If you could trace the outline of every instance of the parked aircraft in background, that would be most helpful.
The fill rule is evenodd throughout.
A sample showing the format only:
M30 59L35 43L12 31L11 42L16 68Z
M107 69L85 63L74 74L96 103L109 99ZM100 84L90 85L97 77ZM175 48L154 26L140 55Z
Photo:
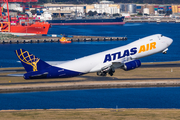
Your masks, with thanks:
M165 54L173 41L172 39L161 35L162 34L156 34L138 40L124 46L123 46L102 52L85 57L84 57L63 63L58 64L54 65L51 65L38 58L24 49L19 49L15 51L16 54L19 59L27 72L27 73L24 74L24 78L27 79L49 78L53 78L72 77L77 76L88 73L93 72L97 72L97 75L104 76L108 73L112 76L115 71L116 68L120 68L125 70L126 71L131 70L137 68L141 66L140 58L148 56L157 53L161 52Z

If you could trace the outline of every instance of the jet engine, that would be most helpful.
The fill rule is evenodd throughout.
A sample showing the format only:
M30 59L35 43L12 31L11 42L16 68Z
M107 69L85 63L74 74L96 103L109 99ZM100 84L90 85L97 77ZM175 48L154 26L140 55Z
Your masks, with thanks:
M131 70L137 68L141 66L141 64L140 60L132 60L134 61L130 61L123 64L125 65L122 66L122 70L123 69L126 71Z

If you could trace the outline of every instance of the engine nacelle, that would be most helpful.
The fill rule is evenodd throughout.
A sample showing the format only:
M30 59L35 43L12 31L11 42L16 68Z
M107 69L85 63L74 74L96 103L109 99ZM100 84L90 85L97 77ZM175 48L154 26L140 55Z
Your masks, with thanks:
M128 62L124 63L123 67L121 68L124 69L126 71L131 70L137 68L141 66L141 64L140 60L135 60Z

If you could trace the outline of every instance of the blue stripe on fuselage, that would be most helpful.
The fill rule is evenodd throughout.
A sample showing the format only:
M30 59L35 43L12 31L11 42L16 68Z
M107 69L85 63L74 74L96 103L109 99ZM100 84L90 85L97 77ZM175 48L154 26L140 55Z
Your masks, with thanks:
M105 57L104 62L102 63L104 63L116 60L122 58L127 57L125 56L135 55L137 52L137 47L133 47L135 48L131 48L130 50L128 49L123 51L123 55L121 51L110 54L106 54Z
M25 74L24 73L24 78L27 79L32 79L47 78L62 78L71 77L78 76L84 74L86 73L83 73L74 71L61 68L52 66L50 67L49 67L43 70L34 72L29 72Z

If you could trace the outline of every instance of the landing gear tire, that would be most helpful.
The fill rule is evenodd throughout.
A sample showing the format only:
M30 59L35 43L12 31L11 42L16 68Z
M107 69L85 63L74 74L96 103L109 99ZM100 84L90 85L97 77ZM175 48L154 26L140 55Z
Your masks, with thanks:
M105 72L97 72L97 75L100 76L106 76L108 74Z
M102 76L106 76L107 74L108 73L104 72L100 75Z
M162 53L165 54L168 52L166 51L164 52Z
M109 72L108 72L110 76L113 76L113 73L116 72L111 69Z

